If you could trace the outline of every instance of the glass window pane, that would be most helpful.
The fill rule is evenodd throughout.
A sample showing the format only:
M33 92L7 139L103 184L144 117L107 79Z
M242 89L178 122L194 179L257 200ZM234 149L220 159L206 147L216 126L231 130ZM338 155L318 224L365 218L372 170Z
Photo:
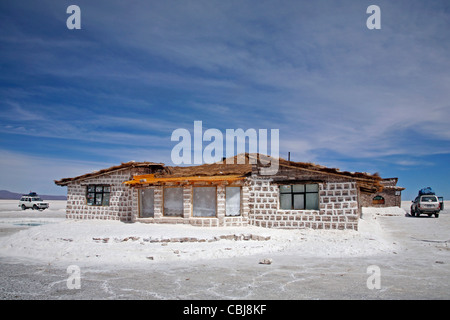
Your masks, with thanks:
M103 186L96 186L95 191L98 192L102 192L103 190Z
M280 194L280 209L283 209L288 210L292 209L292 198L291 194Z
M110 186L104 186L103 188L103 192L110 192Z
M183 188L176 187L178 188L164 188L164 215L167 216L183 216Z
M102 194L100 193L96 193L95 198L95 205L101 205L102 203Z
M294 209L296 210L300 210L304 209L304 194L294 194Z
M305 192L305 185L293 185L293 192Z
M150 217L154 217L154 190L152 189L142 189L144 190L140 190L140 198L139 196L140 204L140 217L146 218Z
M306 194L306 209L309 210L318 210L319 208L319 202L318 193L310 193Z
M240 214L240 200L241 188L239 187L226 187L226 216L239 216Z
M291 186L289 185L281 185L280 188L280 193L290 193L291 191Z
M306 191L309 192L318 192L319 188L318 189L318 184L307 184L306 187Z
M95 194L93 193L88 193L87 196L87 204L90 205L94 205L94 198Z
M216 187L194 187L193 192L193 216L198 217L211 217L216 216Z
M109 206L109 202L110 194L108 193L104 193L103 195L102 206Z

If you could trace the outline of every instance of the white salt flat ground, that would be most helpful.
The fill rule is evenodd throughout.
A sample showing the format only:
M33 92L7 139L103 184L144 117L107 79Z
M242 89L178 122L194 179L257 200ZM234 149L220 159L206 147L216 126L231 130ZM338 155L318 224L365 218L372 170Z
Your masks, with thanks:
M16 202L9 201L5 203L0 203L0 229L9 236L0 238L0 255L40 261L46 263L68 265L75 263L81 265L89 264L114 265L127 264L127 267L141 267L166 261L193 260L202 260L237 257L260 254L262 258L271 253L294 249L304 256L333 257L347 257L378 254L397 250L392 242L382 237L375 221L371 219L362 220L360 232L351 231L313 230L308 229L296 230L271 229L255 227L233 227L205 228L186 225L151 224L135 223L131 224L114 221L90 220L75 221L64 219L64 202L52 202L49 210L39 211L15 209ZM213 240L225 235L248 235L251 234L270 238L270 240L258 241ZM204 242L163 243L150 241L185 237L207 240ZM404 215L404 211L398 208L391 208L384 211L393 214ZM19 228L24 230L15 232Z
M450 254L448 249L450 221L449 209L444 210L439 219L424 217L412 218L399 208L379 209L364 209L359 231L277 230L252 227L246 228L203 228L180 225L125 224L118 222L96 221L66 221L64 211L65 202L59 201L51 202L50 210L39 212L15 208L17 201L0 201L0 298L7 299L239 299L404 299L412 298L427 299L448 299L450 295ZM208 239L228 234L245 234L249 233L272 237L267 241L243 241L225 240L197 243L170 243L166 245L149 240L170 237L192 237ZM81 270L82 287L78 290L69 290L66 284L67 276L66 270L69 265L78 265ZM367 268L371 265L378 265L381 271L381 288L373 291L367 288ZM272 258L272 265L262 265L257 262L264 258ZM96 241L92 238L109 238L108 242ZM409 209L409 202L403 202L403 208ZM135 240L121 241L132 236ZM448 201L445 208L450 208Z
M31 225L36 224L57 223L65 220L65 211L66 201L50 201L50 207L48 210L36 211L30 209L24 210L18 207L18 200L0 200L0 237L8 235L27 228Z

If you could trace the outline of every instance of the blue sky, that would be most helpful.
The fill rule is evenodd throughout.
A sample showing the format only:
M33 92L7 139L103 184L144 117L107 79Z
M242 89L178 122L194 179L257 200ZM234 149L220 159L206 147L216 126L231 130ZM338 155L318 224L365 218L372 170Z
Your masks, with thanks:
M404 201L413 198L419 188L430 186L450 200L450 60L450 3L446 1L322 1L215 1L21 1L1 0L0 6L0 188L18 192L36 191L40 193L65 194L66 190L53 184L53 180L82 174L132 160L161 162L171 165L170 152L176 143L169 140L172 132L179 127L193 131L194 121L201 120L204 128L231 129L280 129L280 155L296 161L307 161L351 171L378 172L384 177L399 177L399 185L407 188L403 194ZM66 28L67 6L75 4L81 8L81 30L70 30ZM374 3L381 8L381 30L368 30L366 8Z

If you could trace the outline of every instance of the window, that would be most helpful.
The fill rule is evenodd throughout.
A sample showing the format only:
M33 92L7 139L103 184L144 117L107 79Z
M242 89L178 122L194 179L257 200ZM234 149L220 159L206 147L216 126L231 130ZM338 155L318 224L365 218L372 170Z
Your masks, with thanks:
M319 210L319 198L318 193L319 189L318 184L298 184L294 185L280 185L280 208L288 210Z
M171 188L164 188L164 210L163 212L164 216L175 216L182 217L183 215L183 188L179 187L175 187Z
M378 195L374 197L372 201L373 206L374 205L381 204L385 204L385 200L384 197L383 197L379 195Z
M216 187L193 187L193 217L216 217Z
M106 185L91 185L87 186L87 205L96 206L109 206L110 194L110 186Z
M438 202L438 201L437 197L433 196L422 196L421 201L428 202Z
M226 216L240 216L241 205L240 201L241 197L241 188L239 187L226 187Z
M145 218L153 218L154 216L154 190L152 189L144 189L140 190L139 200L140 208L140 217Z

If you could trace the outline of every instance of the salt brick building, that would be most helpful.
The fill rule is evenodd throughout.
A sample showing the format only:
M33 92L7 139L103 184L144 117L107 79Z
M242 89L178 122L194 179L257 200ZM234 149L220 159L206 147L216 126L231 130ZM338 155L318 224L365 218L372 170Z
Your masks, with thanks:
M346 172L310 163L296 162L278 159L278 172L271 175L263 175L261 170L268 166L263 164L259 155L242 154L219 163L185 167L170 167L160 163L144 162L129 162L98 171L71 178L65 178L54 182L60 186L67 186L67 199L66 218L71 219L92 219L119 220L125 222L164 223L178 223L209 227L222 226L246 226L251 225L270 228L302 228L352 230L357 230L362 206L400 206L402 188L396 186L397 178L383 179L376 175L358 172Z

